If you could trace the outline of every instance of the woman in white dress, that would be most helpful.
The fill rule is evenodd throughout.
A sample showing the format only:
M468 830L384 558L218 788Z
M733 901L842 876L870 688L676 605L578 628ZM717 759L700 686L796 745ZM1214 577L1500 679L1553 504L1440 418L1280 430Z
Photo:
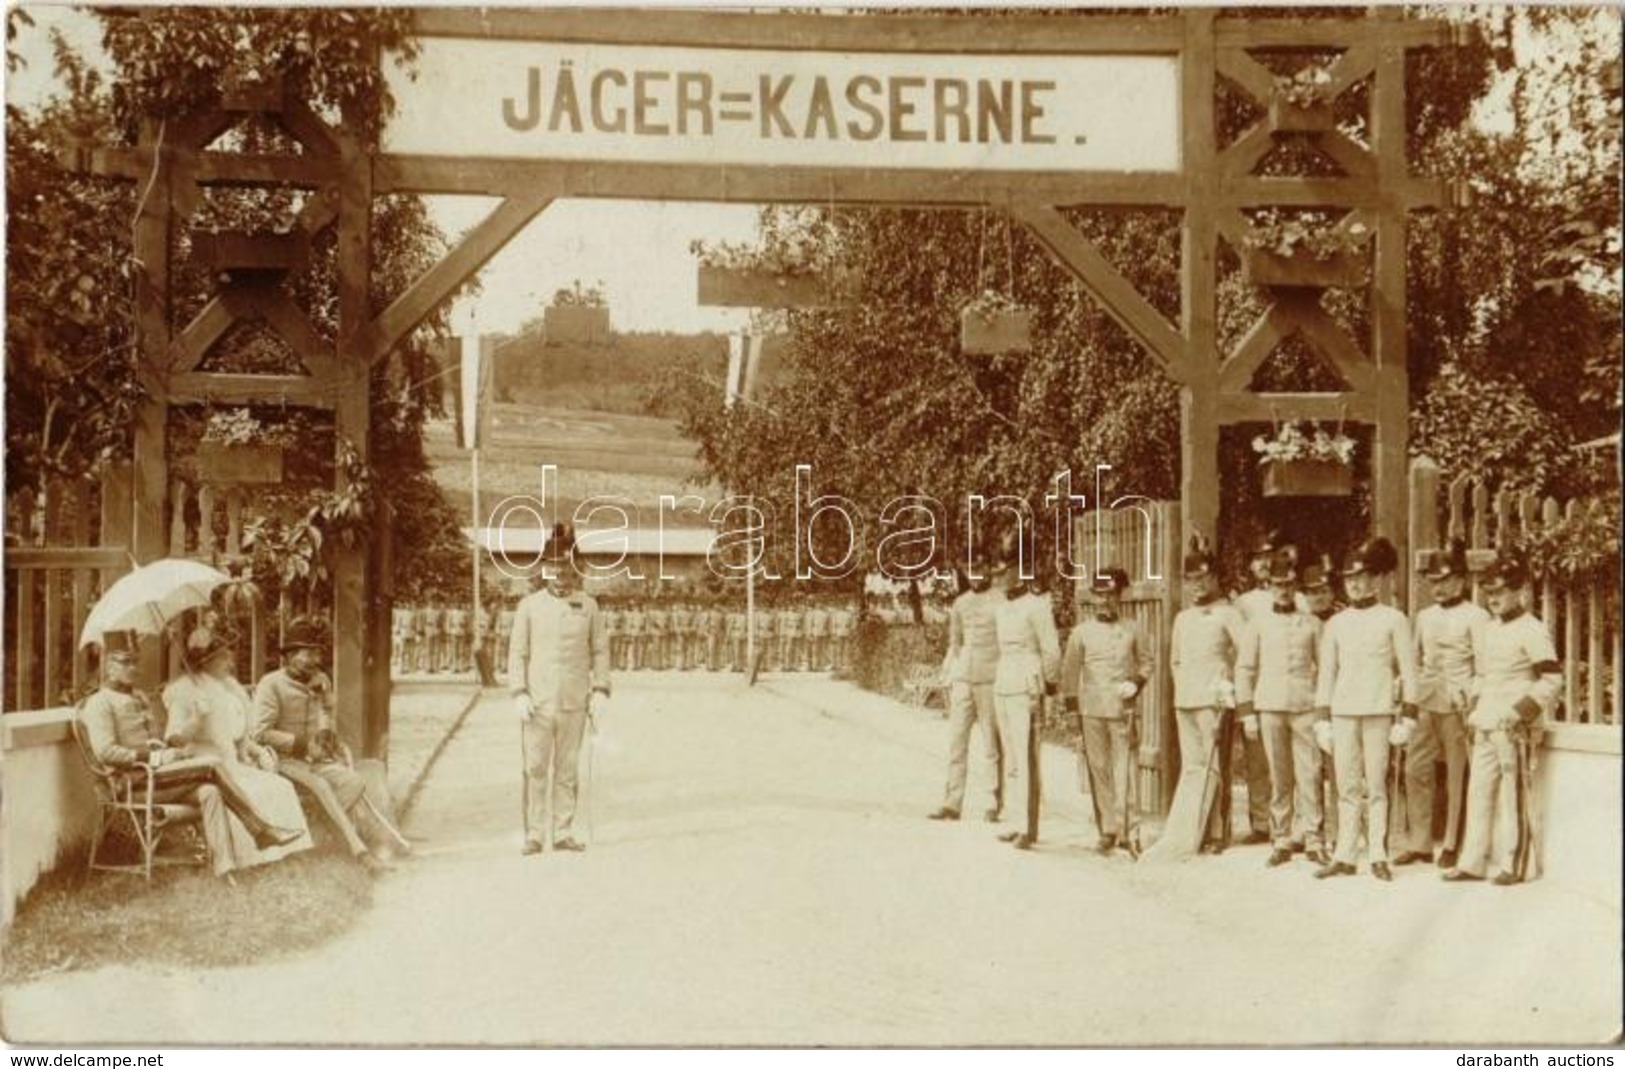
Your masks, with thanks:
M207 627L197 627L187 639L185 670L165 687L162 698L168 715L167 737L172 745L183 747L190 756L213 755L269 822L279 827L299 830L302 834L284 845L261 848L237 818L231 817L232 858L216 860L216 870L225 872L269 863L313 846L307 822L292 783L276 773L276 753L246 737L252 720L252 698L234 675L234 655L229 640Z

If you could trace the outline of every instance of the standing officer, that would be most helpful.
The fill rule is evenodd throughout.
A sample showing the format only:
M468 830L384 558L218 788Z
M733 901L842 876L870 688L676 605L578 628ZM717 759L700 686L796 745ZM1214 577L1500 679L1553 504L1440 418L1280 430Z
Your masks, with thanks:
M663 598L657 596L651 603L646 613L645 626L645 666L653 670L664 670L670 666L669 649L669 612Z
M573 531L558 524L543 556L542 587L520 602L515 619L508 675L521 721L525 776L525 855L540 854L547 825L548 789L551 780L551 844L555 851L581 851L586 848L571 833L577 802L579 754L589 718L602 713L610 691L608 641L596 601L578 588Z
M837 603L830 613L830 632L834 670L841 675L846 675L850 662L850 646L855 628L856 618L850 607L844 601Z
M745 671L747 636L747 623L744 612L735 609L726 614L726 634L729 650L729 666L732 671Z
M1321 623L1323 637L1325 626L1331 618L1347 606L1332 587L1337 571L1329 554L1322 554L1317 563L1313 563L1304 568L1302 585L1305 609ZM1322 842L1328 844L1336 841L1338 796L1331 752L1330 730L1319 730L1315 736L1322 756L1321 765L1323 782L1321 790Z
M780 612L778 622L780 671L799 671L801 666L803 612L801 598L792 599Z
M1145 854L1146 858L1176 860L1198 852L1221 853L1228 844L1229 828L1223 825L1221 807L1216 804L1221 792L1229 793L1229 783L1221 778L1218 748L1224 718L1234 714L1234 665L1244 640L1245 626L1238 611L1222 597L1206 542L1198 536L1183 561L1184 591L1189 603L1174 619L1169 646L1181 770L1162 838Z
M929 817L934 820L958 820L961 814L966 787L970 741L973 729L979 726L982 737L980 761L990 790L990 803L983 815L988 822L998 821L1003 806L1000 739L993 693L999 654L994 615L1000 595L992 592L988 562L980 557L970 565L970 587L955 600L950 611L947 662L949 669L949 741L948 774L942 806Z
M815 601L809 605L805 620L808 646L808 669L815 671L831 671L833 667L829 646L830 614L821 602Z
M1295 563L1283 554L1272 563L1269 579L1273 600L1268 613L1257 616L1245 632L1237 667L1237 713L1248 735L1261 737L1270 770L1270 831L1273 848L1267 863L1271 868L1288 862L1293 854L1307 850L1310 860L1321 866L1328 862L1322 838L1321 787L1321 752L1315 738L1315 693L1322 624L1313 614L1299 610L1296 603L1298 579Z
M668 614L668 642L669 650L666 667L681 670L690 668L689 653L692 625L692 614L686 602L678 600L673 602Z
M1443 849L1437 861L1442 869L1455 868L1461 843L1463 797L1467 762L1465 713L1489 614L1466 596L1468 579L1465 544L1456 539L1447 551L1434 553L1426 573L1433 603L1417 614L1415 625L1418 662L1417 731L1407 750L1405 770L1406 822L1403 851L1392 860L1395 866L1433 860L1433 810L1437 759L1442 755L1446 764L1447 810Z
M619 606L619 602L606 597L599 600L600 612L603 618L612 668L620 668L622 664L622 656L624 613Z
M1229 785L1235 743L1239 736L1242 752L1242 765L1247 792L1249 834L1243 843L1249 845L1270 841L1272 824L1270 808L1271 795L1271 767L1255 722L1234 716L1226 724L1226 736L1221 749L1224 782ZM1274 612L1275 598L1271 583L1271 571L1277 559L1284 556L1296 566L1296 548L1286 544L1278 531L1272 531L1256 544L1249 562L1250 589L1237 596L1232 602L1249 628ZM1227 815L1231 806L1227 789L1220 801Z
M1018 849L1029 849L1037 842L1041 787L1039 762L1041 714L1045 698L1056 694L1060 663L1059 641L1047 596L1031 594L1016 562L1003 562L1003 600L996 603L994 622L1000 653L994 681L994 699L1005 766L1005 798L1010 791L1025 786L1026 830L1000 835L1001 841L1013 842Z
M1472 688L1467 723L1472 735L1471 775L1466 796L1466 829L1458 864L1443 875L1448 882L1482 880L1493 861L1495 885L1509 886L1535 877L1538 867L1532 764L1542 720L1554 708L1561 686L1561 669L1547 625L1524 608L1524 592L1529 575L1521 562L1504 555L1485 574L1482 585L1492 617L1485 625Z
M638 670L644 666L645 617L641 602L637 600L630 600L623 620L625 636L623 670Z
M1096 850L1109 855L1121 842L1135 851L1130 836L1135 815L1130 812L1129 791L1137 712L1134 704L1151 672L1150 655L1140 627L1120 618L1122 596L1130 581L1122 568L1110 567L1094 576L1090 587L1094 611L1075 625L1067 641L1061 672L1061 689L1068 713L1081 714L1083 752L1089 771L1093 809L1100 836Z
M414 613L409 605L402 603L392 608L392 674L403 675L413 663L413 645Z
M1338 836L1333 860L1314 874L1320 879L1354 874L1363 810L1368 853L1373 875L1384 882L1393 879L1387 859L1388 806L1387 777L1391 745L1406 745L1416 716L1415 649L1407 617L1396 608L1380 603L1377 594L1380 581L1398 566L1397 551L1385 538L1370 539L1356 550L1342 573L1351 604L1326 626L1318 671L1316 719L1329 719L1339 796ZM1398 724L1394 716L1396 681L1404 719Z
M756 616L756 636L755 651L757 660L763 671L773 670L777 658L778 644L776 637L778 625L783 616L783 610L770 610L758 609ZM745 664L744 670L748 673L755 671L756 665Z
M447 658L449 669L454 672L466 672L468 665L468 613L457 604L447 610L445 617L448 653Z

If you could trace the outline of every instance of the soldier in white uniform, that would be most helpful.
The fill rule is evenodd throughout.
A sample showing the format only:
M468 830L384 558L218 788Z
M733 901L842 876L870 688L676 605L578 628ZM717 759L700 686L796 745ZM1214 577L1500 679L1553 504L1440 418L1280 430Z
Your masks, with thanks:
M447 610L445 617L447 644L447 663L450 671L459 673L468 670L468 612L459 606L455 606Z
M804 621L808 651L807 658L809 671L830 671L832 666L829 649L829 636L830 614L819 602L813 602L808 607Z
M726 614L726 635L729 651L729 668L733 671L743 671L745 668L747 640L747 622L744 612L735 610Z
M1288 862L1294 853L1307 851L1310 860L1321 866L1328 862L1322 838L1321 786L1322 762L1314 731L1318 655L1323 625L1313 614L1299 610L1296 601L1298 577L1295 561L1282 554L1272 564L1269 580L1273 600L1267 613L1257 615L1246 629L1236 673L1237 713L1248 735L1260 737L1269 763L1271 790L1270 800L1271 868Z
M1373 875L1384 882L1392 879L1387 853L1388 813L1387 773L1391 746L1408 743L1416 715L1415 649L1407 617L1396 608L1380 603L1377 594L1380 581L1398 566L1396 550L1386 539L1376 537L1356 549L1342 575L1351 604L1328 623L1321 648L1316 701L1316 719L1329 719L1339 798L1338 835L1333 861L1314 873L1320 879L1354 874L1363 811L1368 855ZM1397 680L1402 720L1395 723L1395 685Z
M1449 551L1434 553L1427 572L1433 603L1417 614L1415 626L1419 666L1417 731L1407 750L1405 771L1406 799L1404 850L1392 860L1395 866L1432 861L1436 764L1442 752L1446 767L1447 809L1443 848L1437 861L1444 870L1455 867L1461 842L1462 812L1467 764L1465 712L1489 614L1467 596L1468 572L1464 545L1458 541Z
M414 663L414 613L410 606L401 603L392 609L392 672L396 675L404 674Z
M959 820L965 795L972 731L979 727L983 739L978 762L990 792L990 803L983 815L988 822L998 821L1003 806L1000 739L993 692L1000 650L993 616L1002 595L992 590L988 561L978 560L971 566L971 587L954 600L949 619L949 642L946 660L949 671L949 741L948 774L942 806L929 817L935 820Z
M666 667L684 671L692 665L689 658L692 623L692 614L686 602L678 601L673 603L668 614L668 654Z
M802 602L798 599L779 611L777 622L779 641L779 669L785 671L799 671L801 667L803 647L802 637L804 612Z
M1222 824L1217 796L1230 785L1220 778L1218 749L1223 719L1232 714L1235 702L1234 667L1244 639L1245 626L1238 611L1222 597L1207 547L1199 539L1183 560L1184 589L1190 604L1174 618L1169 646L1181 772L1162 838L1145 854L1149 860L1177 860L1197 852L1220 853L1228 846L1229 829Z
M1272 783L1270 762L1255 721L1249 731L1249 721L1239 716L1226 721L1225 740L1221 744L1221 774L1226 785L1231 784L1234 752L1239 737L1247 796L1249 832L1242 844L1250 845L1271 841L1273 824L1271 813ZM1253 587L1233 598L1232 603L1249 627L1272 613L1275 599L1270 576L1277 560L1285 559L1295 566L1297 557L1296 547L1285 544L1280 532L1272 531L1256 544L1249 562L1249 577ZM1220 805L1228 826L1230 815L1230 791L1221 794Z
M855 629L856 619L852 610L844 603L838 603L830 614L830 633L834 671L843 676L848 670L850 662L850 647Z
M630 601L622 620L625 637L623 670L637 670L645 667L644 647L646 618L640 602Z
M1121 843L1136 851L1129 837L1133 824L1129 795L1130 777L1137 773L1131 762L1137 725L1136 700L1150 675L1151 663L1146 639L1138 626L1120 618L1122 597L1130 582L1122 568L1111 567L1096 575L1090 584L1094 610L1074 626L1064 650L1060 688L1068 713L1081 715L1082 745L1091 784L1091 798L1099 836L1097 851L1108 855Z
M1026 830L1000 836L1001 841L1013 842L1018 849L1030 849L1037 841L1041 787L1037 757L1039 720L1045 697L1056 694L1060 664L1059 640L1047 597L1031 593L1015 562L1003 565L1003 600L995 605L994 619L999 655L993 690L1005 771L1003 798L1020 797L1011 792L1026 789Z
M571 833L577 802L579 754L589 716L601 713L610 691L608 642L595 599L580 591L573 554L573 533L559 524L559 532L547 542L542 587L518 604L507 673L521 721L525 775L525 855L540 854L548 828L548 799L551 792L551 844L554 851L580 851L586 848Z
M664 670L670 666L669 651L669 614L664 602L657 598L651 602L645 614L645 645L644 668L656 670Z
M1554 706L1561 688L1561 667L1546 625L1523 607L1528 574L1521 562L1503 557L1487 572L1482 585L1492 617L1484 626L1481 655L1476 662L1467 723L1472 737L1471 774L1466 801L1466 829L1458 864L1443 875L1449 881L1483 880L1491 866L1497 871L1492 882L1503 887L1534 878L1538 871L1537 831L1532 775L1539 728Z

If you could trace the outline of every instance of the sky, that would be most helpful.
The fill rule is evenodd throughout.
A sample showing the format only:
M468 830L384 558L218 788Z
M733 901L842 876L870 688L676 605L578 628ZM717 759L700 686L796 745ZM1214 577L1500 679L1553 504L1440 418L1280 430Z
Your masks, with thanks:
M535 219L481 270L479 298L453 307L453 323L485 333L515 333L525 321L539 316L554 292L579 280L585 286L602 285L610 308L612 329L619 331L732 331L746 328L749 310L702 307L696 303L696 263L688 248L694 239L739 242L754 239L757 208L747 205L577 199L556 202ZM25 68L7 78L6 100L25 106L41 102L59 91L53 76L48 31L59 27L86 56L99 56L99 28L92 17L69 8L29 5L36 26L23 29L15 47L28 61ZM494 198L426 197L431 214L450 242L481 220L497 203Z

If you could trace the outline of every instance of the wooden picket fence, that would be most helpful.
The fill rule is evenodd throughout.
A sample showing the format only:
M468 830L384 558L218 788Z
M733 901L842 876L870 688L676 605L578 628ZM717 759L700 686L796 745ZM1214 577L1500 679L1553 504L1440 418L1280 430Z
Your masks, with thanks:
M1427 604L1428 594L1418 566L1421 551L1446 547L1452 538L1463 538L1470 552L1487 553L1500 545L1604 506L1596 501L1561 501L1527 492L1492 491L1483 482L1463 476L1445 484L1433 462L1421 457L1411 465L1410 537L1413 553L1411 584L1413 611ZM1532 586L1530 608L1549 628L1562 663L1564 689L1553 720L1568 724L1619 725L1621 638L1616 592L1601 583L1571 584L1555 580L1536 581Z
M127 548L131 522L131 485L128 467L116 469L98 483L64 480L49 484L42 495L30 489L14 489L5 500L7 540L4 552L4 711L32 710L70 704L95 685L94 668L89 653L78 648L78 634L102 590L129 570L131 563Z

